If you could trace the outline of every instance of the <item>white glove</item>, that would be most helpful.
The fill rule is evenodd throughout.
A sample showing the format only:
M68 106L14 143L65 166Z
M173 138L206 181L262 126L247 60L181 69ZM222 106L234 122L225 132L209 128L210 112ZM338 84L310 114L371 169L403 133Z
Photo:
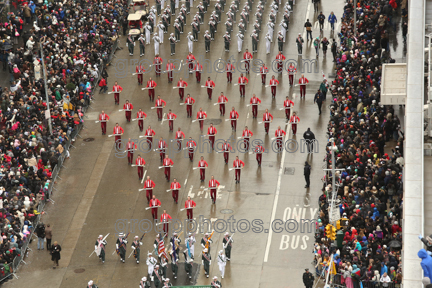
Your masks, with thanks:
M142 241L141 243L140 241L140 245L143 245Z
M95 246L95 253L97 250L97 246Z
M209 265L211 265L211 261L209 261Z
M202 259L202 265L204 265L204 261Z
M135 250L137 248L135 246L131 246L131 248Z

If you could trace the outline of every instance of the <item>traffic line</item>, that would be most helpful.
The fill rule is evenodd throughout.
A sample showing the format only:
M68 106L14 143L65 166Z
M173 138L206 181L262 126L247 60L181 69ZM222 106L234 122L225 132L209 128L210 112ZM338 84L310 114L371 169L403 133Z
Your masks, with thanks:
M281 182L284 168L284 163L286 155L286 149L283 149L282 153L280 166L278 176L276 191L273 205L271 218L270 223L269 231L265 253L264 258L264 262L268 262L269 252L271 244L272 238L273 230L271 227L272 224L275 219L275 216L277 208L281 186ZM287 131L284 138L283 143L286 143L287 139L291 133L291 125L289 123L285 125L285 130ZM293 100L295 100L295 93L293 93ZM293 111L292 110L294 109L291 109L290 116Z

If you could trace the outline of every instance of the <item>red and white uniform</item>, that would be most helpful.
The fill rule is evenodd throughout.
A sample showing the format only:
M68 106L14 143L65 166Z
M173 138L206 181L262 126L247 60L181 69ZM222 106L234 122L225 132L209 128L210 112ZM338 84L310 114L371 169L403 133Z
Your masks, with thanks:
M166 141L162 140L159 140L158 144L158 148L160 155L160 159L162 163L163 159L165 159L165 154L167 147Z
M266 152L265 151L265 150L262 145L258 145L255 147L256 159L257 161L259 166L261 166L262 157L262 153Z
M148 89L148 90L150 101L154 101L155 92L154 88L158 85L157 84L155 81L151 80L147 81L146 89L147 87Z
M225 103L229 102L228 101L228 98L224 95L219 95L218 100L220 112L223 117L225 114Z
M288 120L290 118L291 108L294 107L294 103L293 101L288 99L289 100L285 100L283 104L284 105L286 118Z
M126 145L127 152L128 156L128 164L133 164L133 158L134 150L138 149L137 148L137 145L132 141L128 141Z
M184 88L188 86L188 83L183 80L179 80L177 84L177 86L179 90L179 95L181 100L183 100L184 96Z
M264 64L260 69L261 78L262 80L262 84L265 85L266 81L266 76L269 72L268 67L267 68Z
M212 99L212 93L215 86L215 84L213 80L207 80L205 83L205 87L207 88L207 92L209 99Z
M173 81L173 70L175 69L175 65L172 63L168 63L166 64L166 68L168 79L168 81L171 82Z
M106 122L110 119L108 115L104 113L101 113L99 116L99 120L101 124L102 133L103 135L106 134Z
M275 132L276 142L278 150L280 150L282 146L283 140L282 138L286 135L286 132L285 131L281 129L277 129Z
M120 92L124 89L119 85L114 85L112 91L114 92L114 96L115 104L119 104L119 98Z
M168 182L170 179L170 173L171 165L172 167L174 163L173 162L170 158L164 158L163 163L163 165L165 169L165 176Z
M215 202L216 200L216 195L217 189L220 184L217 180L213 179L212 178L209 182L209 186L211 199Z
M237 121L237 120L239 117L239 113L237 111L233 110L231 111L230 112L231 126L234 131L236 131Z
M196 60L195 56L191 54L192 55L187 55L186 59L188 64L189 71L192 71L194 67L193 66L193 65Z
M238 83L240 92L240 96L245 96L245 86L248 82L248 77L247 79L244 75L243 77L239 77L238 79Z
M159 122L161 119L162 121L162 115L163 117L162 111L163 113L163 107L166 106L166 102L162 99L157 99L155 105L156 108L157 106L157 113Z
M269 112L263 114L263 121L265 129L265 132L268 134L270 123L273 119L272 113L271 115Z
M170 188L172 192L172 196L175 202L177 203L178 201L178 194L179 190L181 187L180 183L178 182L172 182L170 186Z
M232 151L232 148L230 144L226 142L222 144L222 150L224 154L224 158L225 164L228 164L229 156L230 151Z
M143 122L146 117L147 117L146 113L145 113L142 111L138 111L137 114L138 124L140 131L143 131Z
M138 157L135 162L135 165L137 165L138 174L140 181L143 177L143 169L146 162L145 161L142 157Z
M242 168L246 165L245 164L242 160L238 159L235 159L233 163L233 167L235 170L235 180L239 182L240 181L241 169Z
M138 82L141 86L142 85L143 79L143 74L145 71L144 67L141 65L137 65L136 67L136 71Z
M151 199L149 202L149 207L156 207L151 209L152 211L152 213L153 219L157 219L158 205L159 207L161 206L161 202L157 199Z
M150 199L152 198L152 193L155 186L155 182L154 184L153 180L146 180L144 183L144 187L143 187L146 191L146 196L149 203L150 203Z
M169 127L170 131L173 131L173 123L174 121L177 117L177 115L171 112L170 111L167 115L168 123L169 123Z
M213 126L210 126L208 129L207 133L209 137L209 139L212 149L214 149L214 147L215 137L217 133L217 129Z
M304 77L300 77L302 78L299 78L300 91L300 97L305 97L306 91L306 84L309 83L308 79Z
M191 140L189 140L186 144L186 145L189 155L190 160L192 163L193 159L194 153L196 149L197 145L195 141Z
M205 180L205 170L206 168L204 167L208 167L208 163L204 160L200 160L198 163L198 166L200 169L199 168L200 172L200 180L203 181Z
M161 65L163 62L162 58L160 57L155 57L153 62L154 68L155 66L155 71L157 76L160 76L161 70Z
M278 73L282 73L283 69L283 61L287 58L282 54L278 54L276 57L276 58Z
M120 144L121 140L121 134L125 133L124 132L123 128L119 126L117 128L116 125L113 129L113 135L115 135L115 142L117 146L118 147L119 147L121 143Z
M197 63L197 65L196 63L194 69L196 73L197 84L198 83L200 83L201 79L201 74L203 70L203 69L202 65Z
M123 107L123 109L125 112L125 116L127 121L130 122L131 120L131 113L133 109L133 105L130 103L125 103Z
M197 113L197 117L195 118L199 121L200 129L200 130L204 130L203 129L204 120L207 118L207 114L203 111L198 111Z
M249 151L250 137L254 136L253 135L252 131L248 129L244 129L242 135L243 139L244 137L244 142L246 151Z
M292 115L290 119L290 124L291 122L292 126L293 135L296 135L297 130L297 126L300 120L301 119L297 116Z
M290 86L292 86L294 82L294 75L295 75L297 70L294 65L291 64L288 68L287 70L288 72Z
M183 131L179 130L181 131L177 130L175 135L175 139L177 139L177 141L178 149L181 150L182 146L182 140L185 139L185 135Z
M149 128L145 130L145 135L147 138L147 140L149 147L150 150L152 146L153 136L156 134L154 130L150 128Z
M258 97L254 96L256 97L252 97L250 101L250 105L252 106L252 110L253 118L257 118L258 109L258 105L262 102L261 101Z
M186 107L187 113L187 117L192 117L192 106L195 102L195 99L190 96L188 96L185 100Z
M186 200L185 203L185 207L187 214L187 219L193 219L193 209L191 208L196 207L196 203L192 200Z
M243 54L243 58L245 62L245 69L247 73L249 73L250 67L250 61L253 57L253 56L250 52L246 52Z
M227 80L230 84L232 81L232 73L234 72L235 68L233 64L229 63L228 63L225 68L227 75Z
M271 92L273 99L276 95L276 88L279 83L279 81L275 79L270 79L269 84L271 88Z
M161 216L160 220L162 223L166 223L167 224L163 224L163 231L166 233L168 233L169 224L168 223L170 219L171 221L172 217L167 213L163 213Z

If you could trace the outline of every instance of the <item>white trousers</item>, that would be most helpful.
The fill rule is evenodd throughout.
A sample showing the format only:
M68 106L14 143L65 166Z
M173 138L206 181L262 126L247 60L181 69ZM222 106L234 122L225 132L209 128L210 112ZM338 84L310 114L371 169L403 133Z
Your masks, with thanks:
M270 53L270 48L271 44L270 40L266 39L266 53Z
M239 39L238 40L238 52L241 52L242 48L243 40Z
M159 46L160 46L158 42L156 40L154 43L155 53L155 55L159 54Z
M188 48L190 53L193 53L193 42L189 40L188 41Z
M225 269L226 264L218 264L220 272L221 272L221 276L224 277Z

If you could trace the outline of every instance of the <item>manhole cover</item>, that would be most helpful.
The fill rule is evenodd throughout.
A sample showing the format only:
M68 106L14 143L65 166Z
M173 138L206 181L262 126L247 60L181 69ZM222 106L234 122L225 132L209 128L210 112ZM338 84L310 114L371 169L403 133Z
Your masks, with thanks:
M294 167L285 167L284 170L284 174L289 175L294 175L295 169Z
M225 214L229 214L233 213L233 210L229 209L224 209L220 211L220 213Z
M211 123L213 123L213 125L219 125L222 121L222 119L206 119L205 121L204 119L204 124L209 125Z
M74 272L77 273L82 273L86 270L82 268L78 269L75 269Z
M85 142L90 142L95 140L95 138L86 138L82 140Z

